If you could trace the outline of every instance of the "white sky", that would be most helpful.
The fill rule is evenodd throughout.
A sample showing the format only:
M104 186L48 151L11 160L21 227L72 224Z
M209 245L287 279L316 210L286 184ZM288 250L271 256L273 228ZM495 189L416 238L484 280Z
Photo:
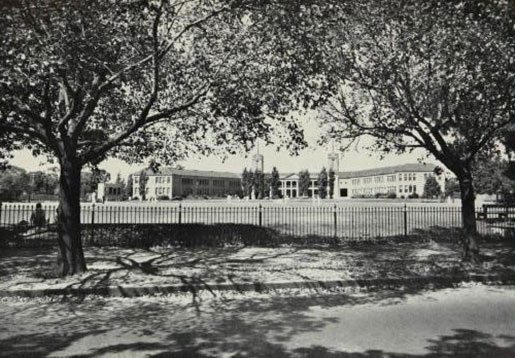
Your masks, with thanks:
M300 152L298 156L290 156L287 150L276 151L276 147L260 145L260 153L264 155L264 167L266 172L270 172L275 165L281 173L297 172L306 169L313 173L318 173L324 165L327 169L328 163L327 156L331 150L331 146L323 147L317 144L316 140L320 134L316 121L310 119L304 125L308 148ZM340 155L340 171L350 171L410 163L416 163L418 158L423 158L425 152L421 151L410 154L398 155L391 154L382 159L379 154L373 154L363 149L363 145L371 141L361 139L361 147L353 147ZM252 168L251 157L257 151L253 150L250 154L230 156L224 161L220 158L213 156L206 157L192 156L188 159L177 163L188 169L223 171L241 173L245 167ZM23 168L29 171L43 170L57 165L55 164L46 164L41 158L34 158L28 150L14 152L14 157L10 164ZM131 165L116 159L109 159L99 165L99 167L108 171L113 181L120 172L123 178L128 175L144 168L146 165ZM424 161L430 163L437 163L431 158Z

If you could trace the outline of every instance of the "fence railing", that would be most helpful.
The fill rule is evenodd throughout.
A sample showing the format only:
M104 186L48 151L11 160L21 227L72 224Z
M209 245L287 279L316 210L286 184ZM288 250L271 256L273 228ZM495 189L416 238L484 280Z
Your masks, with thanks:
M441 206L398 206L356 207L331 205L321 206L209 206L181 205L169 206L101 205L83 205L81 209L81 223L85 226L93 228L105 225L148 224L249 224L273 229L281 233L296 236L306 236L313 235L346 238L381 237L407 235L417 230L424 230L433 227L455 228L461 226L461 208ZM0 227L19 228L29 230L34 226L31 222L31 215L35 209L35 204L0 204ZM54 228L57 221L57 205L43 205L46 222L46 229ZM492 224L494 219L478 215L477 227L480 234L492 233L495 229ZM504 209L501 215L495 215L501 220L515 221L515 207ZM483 208L478 208L477 213L484 213ZM37 233L42 228L35 228Z

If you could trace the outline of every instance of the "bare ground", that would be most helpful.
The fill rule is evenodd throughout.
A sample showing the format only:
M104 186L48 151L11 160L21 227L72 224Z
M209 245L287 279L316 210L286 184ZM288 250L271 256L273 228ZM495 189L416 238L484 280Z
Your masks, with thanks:
M85 253L89 271L84 274L66 278L57 278L52 271L56 255L53 249L12 249L0 251L0 290L18 290L126 286L193 285L229 284L348 280L438 276L451 276L469 273L484 274L515 274L515 250L512 244L495 242L482 244L482 264L473 266L461 262L460 247L454 243L429 241L424 242L350 243L338 247L302 248L287 247L275 248L238 247L212 248L155 248L149 249L87 248Z

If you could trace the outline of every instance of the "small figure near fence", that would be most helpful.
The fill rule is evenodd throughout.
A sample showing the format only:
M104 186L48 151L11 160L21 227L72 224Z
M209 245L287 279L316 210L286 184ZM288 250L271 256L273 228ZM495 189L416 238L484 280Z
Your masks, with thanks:
M41 203L37 203L36 206L35 210L32 212L30 220L32 226L34 226L38 229L40 229L44 227L46 223L45 213L42 207Z

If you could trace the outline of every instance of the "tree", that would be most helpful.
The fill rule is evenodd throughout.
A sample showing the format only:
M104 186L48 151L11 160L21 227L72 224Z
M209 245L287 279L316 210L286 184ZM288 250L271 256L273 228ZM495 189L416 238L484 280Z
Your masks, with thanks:
M327 196L328 176L327 172L325 167L324 166L318 176L318 189L319 197L324 200Z
M440 185L434 176L429 176L426 180L424 186L424 188L423 197L428 198L435 198L440 196L442 192Z
M117 174L115 183L118 184L122 184L124 183L120 172L117 173Z
M141 200L146 200L147 188L148 177L146 173L146 170L142 170L139 177L139 187L138 189Z
M504 200L509 202L515 190L515 180L509 178L510 162L504 159L499 154L487 157L479 156L478 160L474 163L473 169L474 187L475 192L482 194L500 194L503 199Z
M247 0L181 1L161 0L139 1L53 1L49 0L1 2L0 35L0 142L8 151L21 146L31 149L34 155L46 155L60 164L58 238L60 254L59 271L63 276L87 271L80 235L80 186L82 168L95 166L107 157L117 157L134 164L149 159L171 164L191 153L209 153L215 151L227 155L251 147L258 137L269 139L272 134L269 118L285 119L291 108L308 108L316 100L309 89L317 86L318 81L305 80L311 75L293 64L300 62L318 63L318 53L303 48L297 38L306 33L304 28L289 25L302 19L296 15L287 20L284 14L303 10L288 1L263 2ZM298 125L290 120L281 122L292 151L305 145ZM6 156L2 147L0 157Z
M309 189L311 181L309 171L307 170L303 170L305 171L300 171L298 175L299 177L298 183L299 187L298 189L299 191L299 196L306 197L307 197L309 193Z
M0 171L0 201L17 201L21 200L24 193L28 193L30 190L30 179L25 170L17 167L12 166Z
M278 198L280 194L279 190L280 184L281 186L280 180L280 176L278 171L276 167L274 166L272 170L271 176L270 183L272 198Z
M253 185L255 194L257 199L263 199L265 196L265 176L263 172L259 170L256 170L253 177Z
M245 196L249 196L248 188L249 184L249 174L246 167L245 167L242 174L242 178L241 182L243 194Z
M126 198L128 199L132 198L133 194L133 179L132 174L129 174L128 178L127 176L127 181L125 186L124 191Z
M444 195L446 197L450 197L452 198L455 193L459 193L460 191L460 187L458 181L454 178L450 178L445 180L445 184Z
M333 88L334 100L330 101L323 120L329 125L332 137L342 140L371 136L376 140L373 148L388 152L404 152L420 148L431 154L456 175L459 182L462 202L462 225L467 234L463 244L464 260L476 260L479 249L475 239L476 229L472 165L478 153L492 151L504 128L515 120L514 101L515 51L512 20L507 14L506 4L493 1L429 1L422 4L414 0L397 0L391 1L370 0L362 2L345 2L336 11L332 28L325 44L335 51L327 51L326 70L335 84Z
M335 181L335 173L333 169L331 168L330 167L328 174L328 179L329 197L331 199L333 199L334 195Z

